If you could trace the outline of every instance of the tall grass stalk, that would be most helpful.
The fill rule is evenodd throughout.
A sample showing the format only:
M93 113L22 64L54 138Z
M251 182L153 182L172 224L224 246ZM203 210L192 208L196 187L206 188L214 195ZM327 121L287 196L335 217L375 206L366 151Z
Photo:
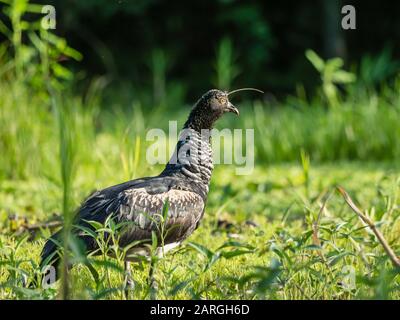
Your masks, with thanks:
M72 214L72 190L74 171L74 160L75 156L74 139L74 130L73 113L69 110L67 110L65 103L60 101L59 95L49 86L48 87L53 110L58 127L59 133L59 150L60 170L62 186L62 212L64 223L62 239L63 237L63 248L64 252L62 262L62 271L61 298L64 300L69 298L70 294L70 285L68 272L70 255L69 244L71 240Z

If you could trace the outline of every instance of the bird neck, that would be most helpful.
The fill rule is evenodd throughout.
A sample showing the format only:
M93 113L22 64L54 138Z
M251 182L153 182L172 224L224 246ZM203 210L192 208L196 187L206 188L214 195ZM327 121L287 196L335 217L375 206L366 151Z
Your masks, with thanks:
M210 137L210 131L206 130L202 130L202 134L197 130L185 125L185 126L181 132L174 152L170 160L163 171L162 175L182 175L194 182L198 183L205 188L205 193L208 193L208 186L210 181L213 168L212 157L212 151Z
M211 130L213 127L216 120L215 115L211 115L209 112L205 112L206 108L199 103L195 106L190 113L188 118L184 126L184 129L191 129L195 130L200 133L204 130Z

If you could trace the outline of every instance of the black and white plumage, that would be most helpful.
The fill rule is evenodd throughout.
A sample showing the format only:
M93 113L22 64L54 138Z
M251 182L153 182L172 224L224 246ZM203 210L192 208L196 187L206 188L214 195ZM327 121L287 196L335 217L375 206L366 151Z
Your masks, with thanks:
M168 202L168 213L164 228L167 232L164 236L163 242L166 247L175 245L187 238L197 228L204 213L211 176L213 168L210 132L216 120L227 112L240 113L228 100L228 93L215 89L209 91L200 98L194 106L182 131L173 156L159 176L139 179L130 181L98 191L85 200L78 210L73 225L92 227L87 221L96 221L103 224L110 215L118 222L129 222L121 232L119 246L124 247L140 240L142 244L131 249L131 253L147 254L148 247L144 244L151 242L153 232L160 236L157 224L162 214L166 202ZM59 260L57 240L62 233L58 232L47 241L41 255L43 268L52 255L52 265L56 266ZM96 241L87 235L83 235L79 228L74 227L72 232L84 242L88 253L97 250Z

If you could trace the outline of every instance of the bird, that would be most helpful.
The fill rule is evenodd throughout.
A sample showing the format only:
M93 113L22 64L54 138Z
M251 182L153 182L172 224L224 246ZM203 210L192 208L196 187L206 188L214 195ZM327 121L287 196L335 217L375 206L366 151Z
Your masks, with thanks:
M125 257L125 268L129 270L129 263L137 260L137 255L148 257L150 253L150 245L155 234L158 240L158 244L157 255L163 255L169 250L179 245L197 229L204 215L213 168L211 137L211 130L218 119L227 113L233 113L239 116L239 110L229 101L229 95L236 92L245 90L262 91L254 88L241 88L230 92L214 89L208 91L195 103L179 136L175 151L162 172L157 176L141 178L129 181L94 192L84 201L75 213L71 233L83 243L86 254L95 253L98 248L98 244L94 238L82 232L82 227L93 230L93 226L89 221L94 221L104 224L107 219L112 218L118 223L126 223L125 227L118 230L119 234L118 246L123 248L132 245ZM54 234L46 241L41 254L41 268L51 265L57 270L62 256L60 245L62 239L63 229ZM158 224L163 214L167 214L163 222L165 231L162 235ZM152 277L153 269L150 265L149 282L154 283Z

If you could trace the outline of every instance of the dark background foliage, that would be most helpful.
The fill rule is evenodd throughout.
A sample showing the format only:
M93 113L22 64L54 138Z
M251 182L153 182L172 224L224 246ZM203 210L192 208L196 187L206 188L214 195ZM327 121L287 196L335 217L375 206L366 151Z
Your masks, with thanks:
M56 0L38 2L54 4L57 10L57 33L68 39L70 44L83 53L84 59L79 68L84 68L89 76L107 74L115 85L128 82L134 83L138 87L151 85L151 53L155 50L162 50L167 58L167 82L176 81L182 83L187 92L201 92L212 86L211 80L215 65L216 49L222 38L229 37L235 50L235 58L240 71L234 86L253 86L265 88L277 95L292 92L299 81L311 88L319 78L304 56L305 49L311 48L325 58L339 56L344 57L348 68L355 64L366 54L378 54L386 47L394 57L399 57L400 21L398 17L400 6L398 1L355 0L351 1L331 0L299 0L264 1L256 0L205 0L201 1L123 0ZM346 4L353 4L357 11L357 30L344 31L340 27L341 7Z

